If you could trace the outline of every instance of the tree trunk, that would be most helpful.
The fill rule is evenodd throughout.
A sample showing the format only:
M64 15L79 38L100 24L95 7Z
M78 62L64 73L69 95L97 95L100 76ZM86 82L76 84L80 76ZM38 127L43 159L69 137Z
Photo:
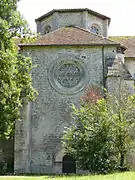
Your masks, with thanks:
M124 164L125 156L122 152L121 154L120 161L120 167L121 169L124 168Z

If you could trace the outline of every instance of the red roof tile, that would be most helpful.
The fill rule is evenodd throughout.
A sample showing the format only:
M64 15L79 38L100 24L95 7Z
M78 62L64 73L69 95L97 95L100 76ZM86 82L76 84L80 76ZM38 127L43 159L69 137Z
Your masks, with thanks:
M35 41L35 42L25 44L21 44L18 46L40 46L57 45L92 45L118 45L119 43L108 39L90 32L89 31L76 27L70 26L68 27L64 27L54 31L42 36Z
M114 36L110 37L110 38L118 42L122 45L126 47L126 50L124 51L125 55L125 57L130 57L134 58L135 56L135 36Z

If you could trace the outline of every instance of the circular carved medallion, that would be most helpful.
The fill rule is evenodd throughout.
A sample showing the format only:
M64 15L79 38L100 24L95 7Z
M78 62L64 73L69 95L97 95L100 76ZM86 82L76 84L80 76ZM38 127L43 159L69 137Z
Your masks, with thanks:
M79 91L84 87L85 83L85 73L86 75L83 65L76 61L70 60L66 60L68 61L61 61L56 63L50 68L49 79L52 86L57 90L62 93L75 93Z
M67 63L63 64L59 67L55 73L55 77L57 81L58 81L61 86L68 88L72 88L76 86L81 80L82 76L83 75L81 71L76 65L77 64L70 63Z

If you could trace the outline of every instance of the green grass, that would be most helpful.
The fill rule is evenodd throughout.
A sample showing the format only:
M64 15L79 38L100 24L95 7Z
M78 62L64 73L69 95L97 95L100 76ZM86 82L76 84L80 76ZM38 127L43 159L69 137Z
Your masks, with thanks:
M119 173L107 175L103 175L87 176L0 176L0 180L52 180L50 179L59 180L135 180L135 172L127 172L123 173Z

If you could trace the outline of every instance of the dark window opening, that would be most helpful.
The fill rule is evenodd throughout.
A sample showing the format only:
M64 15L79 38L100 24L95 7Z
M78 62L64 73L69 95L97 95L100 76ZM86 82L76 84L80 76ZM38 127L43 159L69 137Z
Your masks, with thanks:
M51 30L51 26L50 25L46 25L44 28L44 34L46 34L50 32Z

